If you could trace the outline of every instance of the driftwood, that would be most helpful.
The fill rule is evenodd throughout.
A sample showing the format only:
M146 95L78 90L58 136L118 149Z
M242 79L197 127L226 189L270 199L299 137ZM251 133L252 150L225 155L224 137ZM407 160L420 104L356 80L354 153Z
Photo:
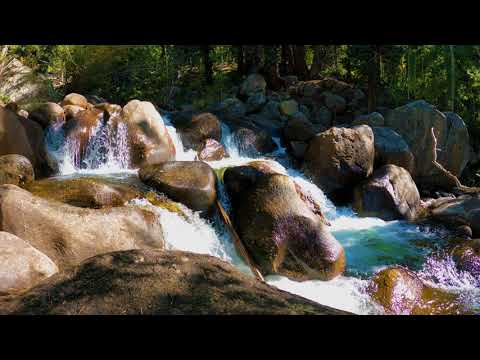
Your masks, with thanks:
M221 204L217 199L216 204L218 211L220 215L227 227L234 241L235 246L237 250L246 262L249 267L256 278L263 282L264 282L264 278L260 272L256 267L248 252L237 233L234 228L227 213Z
M435 166L448 178L455 184L454 188L464 193L480 193L480 187L470 187L462 185L458 178L449 171L442 166L437 160L437 141L436 137L434 133L434 126L431 129L431 134L433 142L432 152L433 156L433 160L432 161Z

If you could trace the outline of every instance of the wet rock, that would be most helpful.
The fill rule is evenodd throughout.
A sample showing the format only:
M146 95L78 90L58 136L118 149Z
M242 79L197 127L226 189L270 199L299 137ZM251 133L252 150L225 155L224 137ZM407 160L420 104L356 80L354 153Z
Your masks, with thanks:
M335 198L345 197L349 197L348 190L353 188L357 184L371 175L373 171L374 155L374 138L373 133L370 127L364 125L351 128L332 128L316 135L310 142L306 152L303 167L305 173L312 178L313 182L329 195Z
M124 106L120 115L111 118L110 122L118 132L122 123L126 127L129 156L132 167L139 167L174 160L176 155L175 147L161 116L151 102L132 100Z
M88 109L79 112L72 118L67 121L64 127L65 135L65 141L69 143L70 148L74 155L74 162L76 166L81 166L83 160L84 160L89 143L101 125L103 117L103 111L96 109Z
M78 113L85 110L82 107L74 105L66 105L63 107L64 115L65 113L65 118L67 121L73 118L75 118Z
M34 195L45 199L57 201L77 207L98 209L106 207L123 206L127 202L133 199L143 197L142 192L134 187L122 182L111 180L101 177L80 177L78 178L51 178L29 183L23 187Z
M107 103L108 102L103 102L95 105L93 106L97 109L99 109L108 113L109 116L114 116L112 115L118 114L122 111L122 107L120 105Z
M458 314L466 312L459 303L457 295L426 286L416 274L406 268L400 267L391 267L381 271L374 276L369 287L369 292L374 300L384 307L387 314L404 315L435 315Z
M478 246L474 246L470 245L461 245L455 248L452 253L453 260L455 261L457 267L460 271L464 271L469 273L476 279L480 282L480 248Z
M412 175L415 168L415 159L408 145L399 134L390 128L382 127L373 127L375 152L375 167L380 167L387 164L393 164L405 168Z
M50 126L60 126L65 120L65 116L64 109L60 105L51 102L47 102L38 106L34 110L29 113L29 118L37 122L44 129Z
M268 163L257 161L244 166L228 168L225 172L223 179L233 207L233 221L240 237L263 274L281 274L293 279L301 281L313 279L329 280L342 273L345 267L345 256L343 248L329 232L326 221L318 207L314 207L296 183L286 175L281 174Z
M259 114L251 114L244 119L254 125L254 127L268 132L272 136L277 137L281 136L281 131L285 124L284 120L279 120L266 117L261 113Z
M471 227L467 225L460 225L462 226L458 226L455 230L455 235L459 238L467 239L471 239L473 235Z
M420 196L416 186L408 171L400 167L393 165L385 165L374 172L371 178L356 187L354 194L354 208L361 216L372 217L378 217L384 220L389 221L397 219L405 219L412 221L416 219L419 213L420 205Z
M0 294L5 293L14 293L28 289L54 274L58 271L57 267L47 256L36 249L23 240L12 234L1 231L0 234Z
M44 283L10 302L0 312L13 314L118 315L135 314L140 315L259 314L348 314L342 311L333 309L277 289L240 272L231 265L215 257L178 251L131 250L101 255L87 260L71 270L57 274Z
M470 226L470 227L475 238L480 236L480 198L477 194L476 196L465 195L454 198L445 198L431 204L430 209L430 216L432 219L451 226L456 227L464 225Z
M164 248L163 234L158 215L149 209L136 206L115 207L106 209L88 209L76 207L45 199L35 196L28 192L13 185L1 185L0 190L0 231L6 231L19 237L49 257L60 268L76 264L89 257L99 254L113 251L143 248Z
M301 160L304 158L306 151L308 147L308 143L307 142L299 141L290 141L289 145L290 151L293 156L294 157L299 160Z
M197 158L202 161L217 161L222 159L228 157L228 153L223 145L217 141L213 139L208 139L204 141L202 146L198 152Z
M15 113L4 108L0 108L0 155L16 154L24 156L31 162L37 177L49 176L53 171L48 164L48 160L44 145L44 134L41 126L32 120L19 116Z
M21 186L34 180L34 170L29 160L25 157L21 155L12 154L0 156L0 184L11 184Z
M241 155L249 157L254 157L262 154L266 154L275 151L278 147L275 143L270 135L266 132L261 130L255 131L251 129L243 128L239 128L232 133L233 139L237 146Z
M185 126L180 128L182 141L185 147L189 149L199 150L206 139L213 139L217 141L221 140L222 131L220 122L216 116L210 113L201 113L193 117L190 123Z
M403 137L409 146L415 158L415 169L413 176L418 185L436 187L450 187L448 181L432 163L432 147L431 128L434 127L437 140L437 153L438 161L448 170L457 176L461 175L469 158L469 138L468 131L463 121L458 115L451 113L442 113L433 106L422 100L419 100L393 110L385 118L385 125L391 128Z
M61 104L63 106L69 105L73 105L81 107L84 109L87 109L89 104L87 99L82 95L75 93L71 93L67 95L66 95L62 101Z
M182 203L195 211L199 211L205 213L212 209L215 204L216 198L216 175L209 165L200 161L172 161L160 164L142 167L139 172L139 177L144 183L165 194L171 199Z

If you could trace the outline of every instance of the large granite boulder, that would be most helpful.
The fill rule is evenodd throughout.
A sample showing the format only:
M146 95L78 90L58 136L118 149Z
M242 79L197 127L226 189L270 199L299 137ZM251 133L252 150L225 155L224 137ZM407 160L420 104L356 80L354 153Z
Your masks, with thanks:
M404 168L412 174L415 169L415 159L408 145L402 137L392 129L385 127L373 127L375 152L375 167L377 168L387 164L393 164Z

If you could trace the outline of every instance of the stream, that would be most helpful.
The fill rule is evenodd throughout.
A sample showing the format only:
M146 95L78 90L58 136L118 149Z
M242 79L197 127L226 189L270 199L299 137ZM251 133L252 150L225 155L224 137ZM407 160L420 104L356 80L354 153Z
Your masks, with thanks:
M480 284L469 274L458 271L450 256L437 256L447 232L439 228L409 223L405 221L384 221L378 218L359 218L350 207L336 207L321 190L292 165L278 138L274 139L279 147L277 151L260 158L266 160L295 181L320 204L324 214L331 223L331 232L344 247L347 260L347 268L343 275L329 281L312 281L296 282L282 276L267 276L266 281L271 285L328 306L358 314L383 314L384 310L371 299L366 290L370 278L375 272L392 265L403 265L414 271L429 285L459 294L459 298L470 311L480 314ZM82 167L78 166L78 155L73 151L76 147L66 141L62 129L48 128L45 140L49 154L58 164L59 173L56 177L66 177L97 176L121 179L136 177L137 169L128 169L128 147L125 129L113 136L109 124L98 128L92 137ZM154 211L159 212L167 248L212 255L231 263L243 272L251 274L249 268L237 253L229 233L218 217L209 222L179 203L187 219L165 209L152 205L145 199L135 199L130 203L151 207ZM232 138L230 129L223 123L222 128L222 142L231 157L218 161L207 162L214 170L244 164L254 159L242 156ZM185 151L180 138L168 119L163 119L176 148L176 161L191 161L195 159L196 151ZM231 209L228 196L219 181L218 198L228 213Z

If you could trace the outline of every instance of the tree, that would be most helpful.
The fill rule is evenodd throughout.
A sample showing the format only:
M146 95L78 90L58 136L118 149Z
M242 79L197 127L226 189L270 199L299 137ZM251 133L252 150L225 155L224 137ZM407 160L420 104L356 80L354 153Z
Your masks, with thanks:
M264 46L264 53L265 57L264 64L263 73L265 77L268 87L275 91L281 89L284 85L284 83L280 77L279 72L280 52L280 48L276 45L271 46Z
M204 78L207 85L211 85L213 82L213 75L212 62L210 57L211 47L210 45L202 45L203 62L204 66Z
M293 48L295 67L294 65L295 71L295 75L301 80L307 80L308 78L308 68L306 62L306 60L305 45L294 45Z

